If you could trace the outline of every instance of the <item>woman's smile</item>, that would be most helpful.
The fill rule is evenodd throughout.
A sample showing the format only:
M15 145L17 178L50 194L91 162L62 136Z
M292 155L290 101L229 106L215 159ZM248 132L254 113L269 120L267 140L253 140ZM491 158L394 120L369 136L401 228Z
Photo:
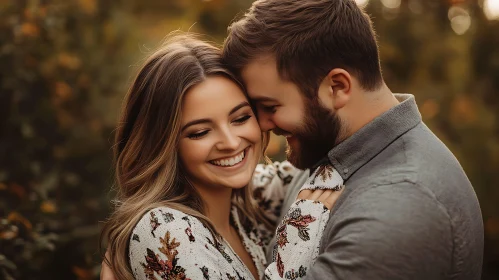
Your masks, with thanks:
M250 150L251 146L249 146L234 156L226 157L214 160L209 161L209 163L217 168L221 168L222 170L233 171L237 170L241 168L246 164L248 156L248 151Z

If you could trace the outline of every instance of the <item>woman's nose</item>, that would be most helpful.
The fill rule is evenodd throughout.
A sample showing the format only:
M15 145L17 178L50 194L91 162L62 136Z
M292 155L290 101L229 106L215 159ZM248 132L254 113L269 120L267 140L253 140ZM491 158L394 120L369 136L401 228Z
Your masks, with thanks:
M241 140L241 138L232 131L229 129L225 129L221 134L221 138L216 147L220 150L235 150L239 148Z

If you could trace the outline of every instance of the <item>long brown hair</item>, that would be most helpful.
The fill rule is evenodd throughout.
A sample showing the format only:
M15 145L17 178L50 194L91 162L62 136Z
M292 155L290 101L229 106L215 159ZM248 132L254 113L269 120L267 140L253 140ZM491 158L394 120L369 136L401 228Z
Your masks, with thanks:
M133 279L128 259L128 249L131 232L138 221L150 209L161 206L167 206L198 218L211 232L216 240L219 236L209 219L205 215L202 199L195 189L189 184L180 162L177 150L180 132L181 108L183 97L190 88L204 80L209 76L222 75L241 85L221 63L221 54L219 49L190 35L177 34L172 36L157 50L146 59L125 97L120 119L116 132L114 150L117 196L115 210L105 224L101 236L101 245L107 241L107 249L110 255L106 261L113 271L117 279ZM251 198L249 187L233 190L234 201L243 219L248 219L252 222L266 222ZM267 137L263 137L265 147Z

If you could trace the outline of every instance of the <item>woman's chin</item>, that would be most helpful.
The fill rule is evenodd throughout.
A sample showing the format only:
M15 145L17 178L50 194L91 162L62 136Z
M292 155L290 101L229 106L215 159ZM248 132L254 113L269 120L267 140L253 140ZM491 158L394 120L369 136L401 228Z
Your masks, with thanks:
M239 174L235 176L232 178L228 179L225 186L233 189L240 189L245 187L248 186L252 178L252 173L247 172L249 173L247 174Z

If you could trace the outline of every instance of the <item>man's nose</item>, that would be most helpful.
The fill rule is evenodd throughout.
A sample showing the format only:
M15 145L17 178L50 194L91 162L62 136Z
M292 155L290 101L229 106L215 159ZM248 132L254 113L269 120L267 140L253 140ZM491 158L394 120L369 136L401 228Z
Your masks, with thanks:
M276 126L270 118L264 114L260 114L258 120L260 128L263 132L267 132L277 127Z

